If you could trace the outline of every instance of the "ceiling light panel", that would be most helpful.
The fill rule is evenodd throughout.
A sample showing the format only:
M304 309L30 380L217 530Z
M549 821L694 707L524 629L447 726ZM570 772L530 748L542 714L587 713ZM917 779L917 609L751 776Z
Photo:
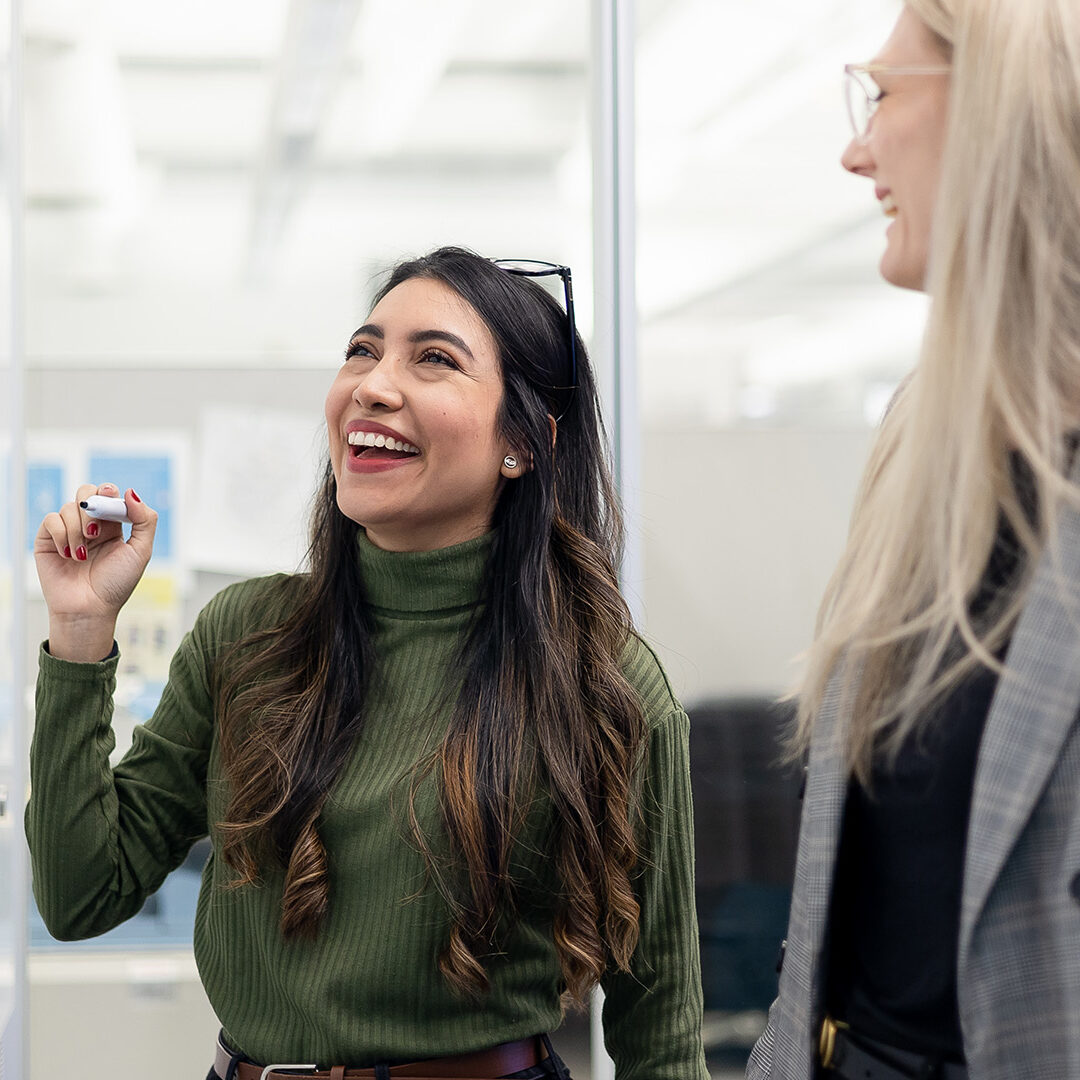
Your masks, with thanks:
M250 169L261 144L270 103L271 85L269 73L259 68L240 68L235 73L219 72L187 73L166 68L122 67L124 86L138 154L167 167L216 170L241 168Z
M287 0L188 0L181 3L162 4L137 0L107 0L117 51L120 56L169 58L174 57L275 57L280 49L288 5Z
M381 160L395 155L415 159L446 157L459 160L472 157L479 163L487 159L512 156L551 157L567 150L573 139L579 118L586 107L586 71L560 69L553 75L495 67L485 73L471 65L465 72L447 71L435 93L411 116L400 121L406 125L392 141L367 138L368 84L360 77L346 79L325 124L320 143L320 158L331 162Z
M538 3L508 5L504 0L477 0L459 44L458 60L504 64L523 63L585 63L590 52L590 7L579 0L548 0Z

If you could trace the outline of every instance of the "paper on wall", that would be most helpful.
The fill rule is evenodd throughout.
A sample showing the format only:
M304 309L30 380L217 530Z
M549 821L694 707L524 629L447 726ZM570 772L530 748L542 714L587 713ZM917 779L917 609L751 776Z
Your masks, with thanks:
M326 443L323 422L307 413L213 405L200 411L197 451L196 481L191 494L194 513L188 537L193 568L250 576L299 568L307 548L308 512L325 459Z

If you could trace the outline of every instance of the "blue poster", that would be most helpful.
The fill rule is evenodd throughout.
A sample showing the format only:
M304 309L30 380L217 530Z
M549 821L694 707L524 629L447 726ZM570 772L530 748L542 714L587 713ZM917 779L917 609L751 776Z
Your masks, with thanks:
M157 557L170 558L174 553L173 516L173 462L168 456L151 456L110 453L91 450L88 458L89 474L94 484L114 483L123 491L131 487L145 503L157 511L159 518L154 544L154 552Z
M63 503L71 498L71 494L65 495L63 488L63 466L56 464L29 464L27 471L26 506L26 535L27 551L32 552L35 536L43 518L50 512L59 510Z

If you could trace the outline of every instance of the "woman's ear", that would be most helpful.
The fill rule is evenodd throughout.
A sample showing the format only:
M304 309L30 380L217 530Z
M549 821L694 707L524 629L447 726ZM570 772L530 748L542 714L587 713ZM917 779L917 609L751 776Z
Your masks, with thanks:
M500 473L504 478L511 479L519 478L531 469L531 461L527 455L511 451L504 456L500 469Z
M501 474L508 479L517 478L532 469L533 465L531 454L527 453L520 453L512 450L504 456L500 470ZM557 438L557 422L553 415L549 413L547 417L551 434L551 445L554 450Z

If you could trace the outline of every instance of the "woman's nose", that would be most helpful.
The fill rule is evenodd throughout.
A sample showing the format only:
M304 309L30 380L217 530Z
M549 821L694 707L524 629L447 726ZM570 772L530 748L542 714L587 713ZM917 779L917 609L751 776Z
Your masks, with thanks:
M854 136L848 144L843 152L840 160L843 167L848 171L857 175L870 176L873 166L873 161L866 136Z
M353 399L366 409L384 408L399 409L404 401L398 378L393 366L385 356L358 379L353 390Z

